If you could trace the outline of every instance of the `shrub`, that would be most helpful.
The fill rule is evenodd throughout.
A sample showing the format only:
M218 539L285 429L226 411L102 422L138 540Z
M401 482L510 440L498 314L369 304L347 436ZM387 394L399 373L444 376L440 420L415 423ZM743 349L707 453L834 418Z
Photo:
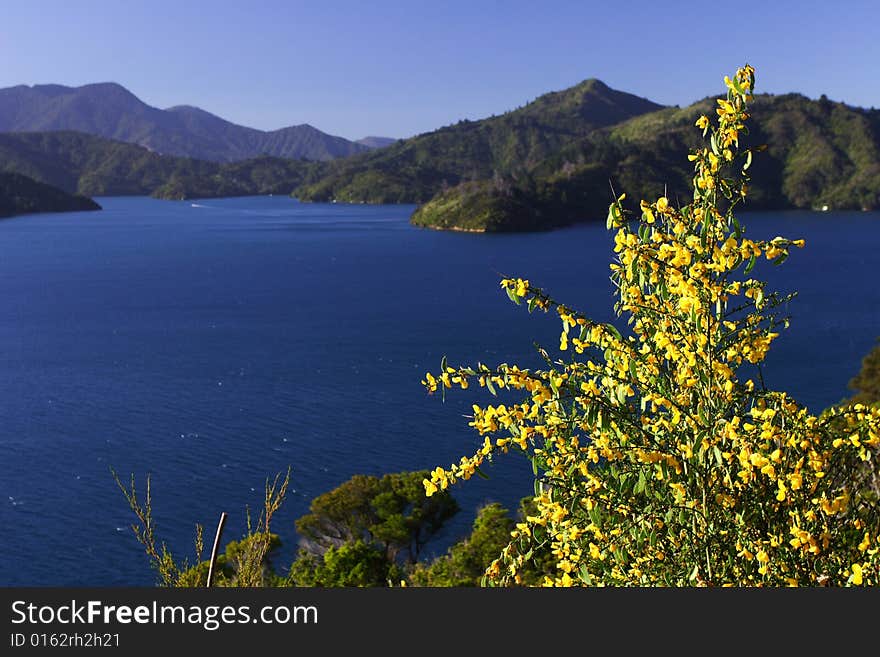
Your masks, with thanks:
M547 369L531 370L509 365L449 368L444 358L438 375L427 374L423 382L430 392L478 383L494 394L526 393L518 402L473 407L472 426L483 439L482 448L447 468L436 468L423 483L429 496L478 471L482 463L502 452L517 451L531 459L536 475L535 511L513 529L512 540L486 572L495 584L520 583L535 554L553 553L553 569L544 579L545 585L870 585L878 581L878 501L867 483L876 468L880 438L880 410L858 404L830 409L817 418L785 393L766 388L760 366L786 320L779 307L790 299L768 290L765 282L749 276L759 257L781 265L798 242L779 237L764 242L747 239L734 211L748 195L747 172L757 148L742 148L754 82L754 69L747 65L725 80L727 95L717 100L716 121L701 115L696 123L707 143L688 157L694 163L693 202L677 208L666 197L641 202L638 219L630 218L622 195L609 206L608 226L615 229L616 261L611 264L618 316L627 320L625 336L614 325L594 322L521 277L500 283L514 302L560 316L562 328L559 350L572 355L554 360L546 355Z

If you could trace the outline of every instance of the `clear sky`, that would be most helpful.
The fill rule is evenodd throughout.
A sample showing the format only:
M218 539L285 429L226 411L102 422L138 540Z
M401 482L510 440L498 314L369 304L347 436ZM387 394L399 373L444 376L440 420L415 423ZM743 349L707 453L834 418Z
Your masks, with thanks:
M475 119L513 109L548 91L561 89L596 76L612 87L667 104L685 105L722 89L721 78L746 61L757 68L757 92L800 92L814 98L824 93L831 99L865 107L880 107L880 0L705 2L603 0L599 1L411 1L181 0L3 0L0 15L0 87L50 82L71 85L103 81L118 81L149 104L163 108L179 104L193 104L238 123L266 130L302 123L352 139L370 135L405 137L468 118Z

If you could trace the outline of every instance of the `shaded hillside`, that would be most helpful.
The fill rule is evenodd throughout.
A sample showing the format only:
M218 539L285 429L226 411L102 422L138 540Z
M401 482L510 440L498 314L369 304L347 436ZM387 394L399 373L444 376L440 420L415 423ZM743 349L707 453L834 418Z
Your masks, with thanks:
M157 195L169 198L232 196L275 193L287 194L296 186L309 179L308 172L320 169L318 164L264 157L242 162L224 164L156 154L142 147L74 132L0 134L0 171L17 172L72 193L78 193L90 196L117 195Z
M100 210L101 206L96 203L91 199L83 196L69 194L57 188L36 181L23 175L12 173L0 173L0 217L6 217L23 214L54 212L62 212Z
M465 121L398 142L380 151L329 163L326 175L315 184L301 187L295 193L301 200L322 201L332 200L379 203L424 202L446 187L465 181L491 178L495 175L521 177L543 160L573 140L580 138L599 128L615 124L634 116L657 110L661 106L648 100L611 89L598 80L591 79L567 90L545 94L526 106L499 116L477 121Z
M273 131L263 131L237 125L196 107L179 106L164 110L147 105L125 88L115 83L101 83L72 88L60 85L19 86L0 89L0 132L76 131L143 146L157 153L222 162L237 161L267 155L293 159L328 160L368 151L370 147L324 133L308 124L293 126Z

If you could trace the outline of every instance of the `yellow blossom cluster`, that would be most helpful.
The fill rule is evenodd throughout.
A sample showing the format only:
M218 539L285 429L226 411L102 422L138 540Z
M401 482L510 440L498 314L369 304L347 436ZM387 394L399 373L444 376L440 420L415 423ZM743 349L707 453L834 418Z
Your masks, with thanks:
M709 144L689 155L694 165L693 202L678 208L666 197L641 202L638 221L632 221L621 196L609 208L608 227L616 230L611 276L617 291L616 313L627 320L625 335L615 324L594 322L522 278L503 279L501 285L513 302L558 313L562 326L559 348L569 359L549 360L547 370L528 370L509 365L449 368L444 359L439 374L427 373L423 382L429 392L477 385L498 396L525 396L505 403L473 406L472 426L482 441L474 453L445 468L436 468L424 483L428 495L479 472L485 460L512 450L529 457L536 473L534 511L517 524L507 548L486 570L491 582L515 585L542 554L555 565L542 575L544 585L729 586L877 585L880 581L880 468L880 409L856 404L813 415L785 393L766 389L761 366L785 319L778 313L790 298L766 291L765 282L749 276L761 257L780 265L803 240L747 238L733 210L745 200L752 149L741 150L754 84L754 70L747 65L725 80L728 94L717 102L716 123L704 115L695 120Z

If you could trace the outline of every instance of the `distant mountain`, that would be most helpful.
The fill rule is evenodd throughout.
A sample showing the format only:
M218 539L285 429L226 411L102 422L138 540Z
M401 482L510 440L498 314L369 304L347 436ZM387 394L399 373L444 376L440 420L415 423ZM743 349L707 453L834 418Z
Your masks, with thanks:
M287 194L298 185L314 179L308 176L319 173L323 164L270 157L264 157L233 163L220 163L158 154L140 146L110 140L82 133L61 131L40 133L0 133L0 171L20 173L68 192L90 195L150 195L178 199L183 198L271 194Z
M599 80L589 79L569 89L546 94L525 106L498 116L476 121L465 121L395 143L381 150L330 163L327 175L316 184L302 187L296 193L303 200L325 201L329 200L379 202L424 202L443 189L465 181L487 179L497 175L523 176L538 163L571 142L601 128L619 123L627 119L661 109L661 105L631 94L611 89Z
M18 86L0 89L0 132L21 132L71 130L140 145L158 153L221 162L237 161L265 155L287 158L323 161L369 151L373 147L326 134L307 124L299 125L268 132L237 125L196 107L179 106L164 110L147 105L125 88L115 83L100 83L76 87L53 85Z
M26 176L13 173L0 173L0 217L5 217L23 214L51 212L58 212L100 210L100 206L91 199L81 196L69 194L57 188L36 181Z
M399 141L398 139L374 136L369 136L358 140L355 142L371 149L385 148Z

